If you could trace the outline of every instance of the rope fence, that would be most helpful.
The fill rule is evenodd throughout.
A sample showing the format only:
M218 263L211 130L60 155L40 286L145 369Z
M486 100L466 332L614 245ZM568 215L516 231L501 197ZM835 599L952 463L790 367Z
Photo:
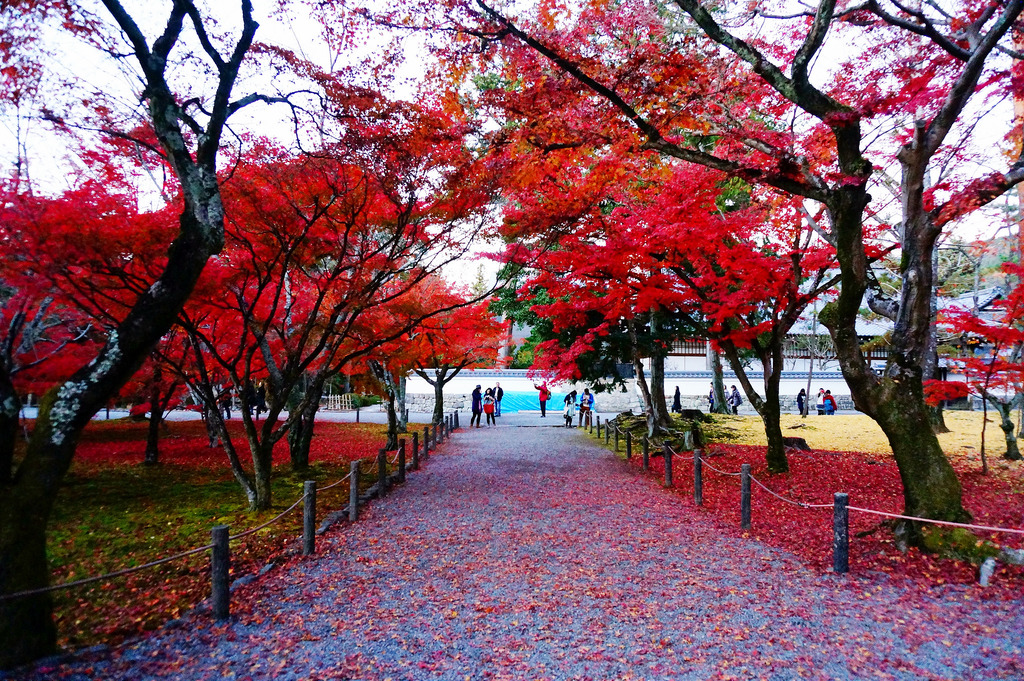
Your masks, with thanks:
M233 535L229 535L227 525L217 525L212 530L213 542L136 566L60 584L8 594L0 594L0 602L49 593L109 580L136 573L207 551L211 551L211 599L214 618L223 619L230 615L230 555L229 542L247 537L279 522L299 506L304 505L303 521L302 552L305 556L315 552L316 493L326 491L350 481L348 519L354 523L358 517L358 506L373 496L383 497L391 483L404 483L407 470L417 470L419 466L418 433L413 432L413 463L406 467L406 440L401 439L395 456L389 460L381 449L378 459L378 484L368 492L366 498L361 498L358 491L360 460L352 461L350 472L334 483L318 488L315 481L305 481L302 495L286 509L261 525ZM458 413L454 412L431 430L430 426L424 427L423 458L459 426ZM386 470L397 463L400 470L389 476Z
M750 473L750 464L743 464L740 472L724 471L712 465L705 459L701 448L695 447L693 451L694 481L694 501L699 506L703 504L703 468L707 468L720 475L728 477L741 477L741 527L746 530L750 528L751 482L773 497L785 503L804 509L833 509L833 568L835 572L844 573L848 571L849 539L849 511L891 518L979 531L1024 535L1024 529L1008 528L931 519L892 513L849 505L847 493L835 493L831 503L809 503L788 498L774 491ZM618 443L621 435L625 434L627 445L627 460L631 454L631 434L609 420L604 423L604 441L607 446L614 436L614 451L619 452ZM681 455L665 443L662 453L665 465L665 487L672 487L672 458ZM650 471L649 460L650 441L645 435L642 439L643 453L643 470ZM602 425L598 416L597 423L597 434L600 441Z

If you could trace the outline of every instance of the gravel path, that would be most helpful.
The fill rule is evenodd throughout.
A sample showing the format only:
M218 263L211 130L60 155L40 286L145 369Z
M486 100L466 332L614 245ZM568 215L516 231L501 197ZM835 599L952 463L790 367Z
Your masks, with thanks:
M317 556L294 561L235 592L236 612L229 624L216 625L200 615L108 654L37 672L33 679L445 679L616 679L1024 679L1022 603L978 602L978 589L945 589L928 595L857 575L841 577L811 573L792 557L747 540L649 478L638 475L577 430L502 427L460 431L394 494L373 504L356 526L339 526L320 538Z

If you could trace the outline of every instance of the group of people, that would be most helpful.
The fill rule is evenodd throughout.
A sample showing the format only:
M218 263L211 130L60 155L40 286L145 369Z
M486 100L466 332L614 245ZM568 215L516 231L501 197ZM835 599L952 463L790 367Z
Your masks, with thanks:
M725 403L728 407L728 411L735 415L738 414L738 408L743 402L742 396L739 392L736 385L731 385L729 391L725 393ZM714 384L712 383L708 396L709 408L709 412L715 412L715 395ZM677 386L676 390L678 395L679 389Z
M816 410L818 415L834 415L838 409L837 403L830 390L819 388L816 403ZM797 399L798 413L804 414L807 395L805 390L801 389L798 394Z
M595 399L589 388L584 388L582 394L578 394L575 389L566 395L563 401L563 417L567 428L573 427L573 421L578 417L578 423L576 427L587 427L591 425ZM538 399L542 418L546 417L547 402L551 399L552 395L546 382L539 385L533 384L538 391Z
M583 393L579 395L579 399L577 402L577 391L571 391L564 399L563 415L566 429L574 427L573 423L578 411L578 417L579 421L576 427L589 427L591 423L595 398L588 388L584 388Z
M501 403L504 392L499 383L496 382L495 387L489 388L482 392L481 385L477 385L472 393L472 414L470 426L481 427L481 417L485 414L487 425L496 425L496 417L501 417Z
M260 381L255 389L251 383L246 383L244 389L244 401L248 406L248 413L258 419L263 411L267 411L266 403L267 391L264 381ZM226 382L217 396L217 403L220 410L224 415L224 420L230 420L233 401L232 385ZM203 415L205 420L205 412Z

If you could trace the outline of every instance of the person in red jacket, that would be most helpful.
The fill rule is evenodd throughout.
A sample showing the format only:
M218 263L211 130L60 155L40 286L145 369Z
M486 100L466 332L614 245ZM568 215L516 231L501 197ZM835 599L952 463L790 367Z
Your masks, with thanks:
M538 386L535 383L535 387L539 392L539 401L542 418L546 416L546 403L551 398L551 394L545 382Z
M837 404L835 399L832 395L830 390L826 390L824 398L824 406L826 415L834 415L837 410Z

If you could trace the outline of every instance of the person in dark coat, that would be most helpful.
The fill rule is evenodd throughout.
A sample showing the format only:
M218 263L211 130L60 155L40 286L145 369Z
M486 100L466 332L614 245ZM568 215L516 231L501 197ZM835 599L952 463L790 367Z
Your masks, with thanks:
M261 381L258 386L255 397L255 412L256 418L260 417L261 412L266 411L266 400L267 392L265 383Z
M806 392L802 387L797 396L797 400L798 412L801 416L805 416Z
M472 413L470 427L473 427L474 423L478 429L480 426L481 416L483 412L482 405L482 399L481 386L478 384L472 393L472 403L471 407Z
M495 408L494 417L501 417L501 403L503 395L503 390L500 385L500 383L496 382L494 391L495 403Z
M674 413L682 413L681 400L681 394L679 386L676 386L671 410Z

